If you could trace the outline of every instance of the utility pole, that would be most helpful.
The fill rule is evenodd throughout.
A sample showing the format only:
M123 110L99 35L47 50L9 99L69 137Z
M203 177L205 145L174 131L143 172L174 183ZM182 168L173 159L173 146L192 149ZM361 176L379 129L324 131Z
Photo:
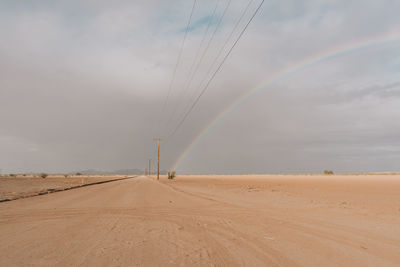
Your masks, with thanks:
M149 159L148 164L148 174L151 175L152 175L151 166L151 159Z
M163 140L159 138L157 138L153 139L157 142L157 180L159 180L159 165L160 149L160 142Z

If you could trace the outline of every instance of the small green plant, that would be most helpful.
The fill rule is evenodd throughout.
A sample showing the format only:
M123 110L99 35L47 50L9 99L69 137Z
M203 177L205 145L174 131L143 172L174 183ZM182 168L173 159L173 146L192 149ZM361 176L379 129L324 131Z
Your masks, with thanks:
M82 175L82 173L78 172L75 174L78 176Z
M44 179L49 175L45 173L41 173L40 176L40 177Z
M332 175L335 173L331 170L324 170L324 174L327 175Z
M176 175L176 171L169 171L168 174L168 179L174 179Z

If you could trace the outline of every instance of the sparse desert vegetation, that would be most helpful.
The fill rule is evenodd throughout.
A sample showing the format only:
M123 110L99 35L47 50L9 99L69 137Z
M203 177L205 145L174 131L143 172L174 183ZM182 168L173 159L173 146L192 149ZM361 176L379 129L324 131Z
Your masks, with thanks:
M169 171L168 174L168 179L174 179L176 175L176 171Z

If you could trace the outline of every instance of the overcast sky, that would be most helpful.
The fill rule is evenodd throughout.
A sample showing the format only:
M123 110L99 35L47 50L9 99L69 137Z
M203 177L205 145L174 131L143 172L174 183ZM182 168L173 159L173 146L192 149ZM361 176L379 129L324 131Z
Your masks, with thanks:
M400 36L400 1L392 0L343 1L317 0L266 0L258 13L183 125L170 137L187 107L203 87L199 85L206 75L213 61L249 2L244 0L232 0L222 16L230 0L197 0L182 54L165 109L164 107L193 3L188 0L158 1L154 0L114 1L91 0L47 1L0 1L0 168L3 173L18 172L68 172L88 169L105 170L144 168L148 159L156 157L154 137L165 138L161 145L161 169L169 169L199 133L235 100L282 71L319 55L358 43L372 44L324 59L261 89L243 101L210 129L179 165L178 173L274 173L315 172L331 169L337 172L382 171L400 171L400 40L385 41L385 36ZM226 53L261 1L253 0L222 55ZM214 31L214 36L201 62L195 56L202 55ZM190 69L196 72L188 88Z

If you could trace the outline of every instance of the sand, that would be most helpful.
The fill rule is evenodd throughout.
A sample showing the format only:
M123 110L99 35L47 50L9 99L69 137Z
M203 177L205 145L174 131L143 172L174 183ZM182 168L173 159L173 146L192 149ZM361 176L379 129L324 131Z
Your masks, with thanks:
M0 203L0 266L234 266L400 266L400 175L321 176L311 175L270 175L266 176L179 176L174 180L168 180L164 177L159 181L146 177L141 177L7 202Z
M45 178L41 178L40 174L33 175L17 175L13 177L6 175L0 176L0 201L17 199L36 195L42 193L52 192L56 190L62 190L78 186L101 182L110 180L121 179L130 176L126 175L67 175L67 177L64 175L49 175Z

